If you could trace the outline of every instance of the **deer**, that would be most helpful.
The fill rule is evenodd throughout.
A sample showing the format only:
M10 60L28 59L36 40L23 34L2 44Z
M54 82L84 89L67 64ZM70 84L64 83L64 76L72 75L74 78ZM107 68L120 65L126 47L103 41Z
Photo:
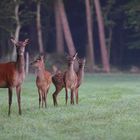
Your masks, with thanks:
M51 95L53 96L53 100L54 106L57 106L58 105L57 100L57 96L60 92L65 86L64 79L64 74L66 73L62 72L60 72L56 73L52 78L52 81L55 87L55 92Z
M13 38L10 38L11 41L14 45L16 47L17 57L15 62L0 63L0 88L8 88L8 101L9 105L8 114L9 117L11 112L12 96L13 92L13 88L16 88L17 99L18 103L18 110L20 116L21 114L21 95L20 97L21 91L21 86L25 77L25 71L24 67L25 63L24 60L24 56L25 48L29 42L29 39L25 39L24 41L17 41Z
M57 106L58 105L57 100L57 96L60 92L65 86L64 77L66 71L64 72L59 72L55 74L52 78L52 81L55 87L55 92L53 94L53 100L54 106ZM84 69L85 63L85 59L82 59L81 57L81 59L77 57L79 66L77 73L76 71L77 77L77 83L75 95L76 97L76 104L78 104L78 90L80 86L82 83L84 75Z
M68 60L68 69L65 73L64 78L65 89L66 95L66 99L65 97L66 101L66 105L67 105L68 95L68 89L70 89L71 95L71 99L70 103L73 104L74 104L74 94L76 93L77 79L78 81L77 76L77 75L74 69L74 61L76 60L77 54L77 52L73 57L69 57Z
M53 100L54 106L58 105L57 102L57 96L60 91L64 88L65 88L66 95L65 100L66 98L66 104L67 106L68 94L68 89L72 90L71 91L71 104L74 104L74 100L73 97L76 90L77 78L77 76L74 70L74 61L76 60L77 54L77 52L75 55L71 57L72 56L67 57L68 63L68 69L64 72L60 72L56 74L52 77L52 81L55 86L56 89L54 93L53 94Z
M75 95L76 99L76 104L78 104L78 94L79 88L83 81L84 76L84 72L85 62L86 62L85 58L81 59L83 58L79 59L78 57L79 68L77 72L76 71L77 76L78 80L77 78L77 83Z
M37 58L33 63L32 61L31 65L37 68L36 84L37 88L38 88L39 102L39 109L41 104L42 104L42 109L45 103L45 109L47 106L47 96L50 86L52 82L52 76L50 72L45 69L44 59L43 56L39 56L39 58Z

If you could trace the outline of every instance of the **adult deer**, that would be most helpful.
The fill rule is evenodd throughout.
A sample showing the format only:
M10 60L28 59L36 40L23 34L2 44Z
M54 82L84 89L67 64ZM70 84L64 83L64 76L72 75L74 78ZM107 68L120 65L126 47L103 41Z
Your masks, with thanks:
M20 98L21 90L21 86L25 77L24 62L24 56L25 48L29 41L30 40L26 39L23 41L17 41L13 38L11 38L12 43L16 46L17 58L15 62L1 63L0 66L0 88L8 88L9 104L8 116L9 114L10 116L11 110L12 98L13 88L16 88L16 90L18 105L19 115L21 115L21 96Z
M52 77L51 73L46 70L45 69L44 59L43 56L40 56L38 59L31 63L31 65L37 68L37 74L36 81L36 85L38 89L39 99L39 109L40 107L41 102L42 104L42 108L44 105L45 102L45 107L47 106L47 102L46 100L47 96L52 80L51 81Z

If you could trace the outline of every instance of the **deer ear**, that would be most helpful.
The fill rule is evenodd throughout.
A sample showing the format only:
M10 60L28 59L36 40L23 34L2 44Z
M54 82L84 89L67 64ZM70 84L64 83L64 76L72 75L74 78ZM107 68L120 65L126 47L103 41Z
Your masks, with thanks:
M84 57L81 59L84 61L86 61L86 58Z
M80 58L78 56L76 57L78 62L80 61Z
M84 64L86 62L86 58L84 56L83 60Z
M41 54L40 53L39 58L41 61L44 61L44 56L45 55Z
M43 52L39 54L40 58L44 58L43 59L45 58L45 54Z
M29 45L29 39L25 39L24 44L25 47L28 43Z
M23 42L29 43L29 39L28 38L24 40L26 41Z
M76 58L78 53L76 52L74 56L73 57L75 60Z
M67 52L65 52L64 55L66 59L70 59L68 58L70 57Z
M40 56L41 60L44 60L44 56L42 55Z
M10 39L13 44L16 44L17 43L14 38L12 38Z

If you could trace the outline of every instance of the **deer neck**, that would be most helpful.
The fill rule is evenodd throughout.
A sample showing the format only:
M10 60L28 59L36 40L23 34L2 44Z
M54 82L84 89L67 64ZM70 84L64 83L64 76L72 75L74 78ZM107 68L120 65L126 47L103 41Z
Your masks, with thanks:
M73 77L74 73L75 73L74 69L74 65L72 64L69 65L69 71L68 69L69 73L69 76L72 77Z
M17 60L16 64L18 72L21 74L25 72L24 66L25 64L24 59L24 55L17 55Z
M37 71L37 75L39 79L44 79L45 67L43 66L39 67L38 67Z

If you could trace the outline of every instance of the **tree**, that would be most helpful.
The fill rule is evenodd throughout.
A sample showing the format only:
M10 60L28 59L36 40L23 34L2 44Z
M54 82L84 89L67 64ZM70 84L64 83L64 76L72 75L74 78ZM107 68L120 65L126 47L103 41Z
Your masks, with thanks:
M10 55L8 54L11 57L7 57L10 59L15 60L16 52L15 47L11 47L8 49L7 48L5 45L9 46L9 41L9 36L14 36L14 37L17 41L19 40L21 28L26 24L27 26L27 21L29 22L31 20L29 15L30 15L28 11L27 10L25 15L25 9L21 8L21 5L27 5L21 0L12 0L14 1L9 0L5 0L5 1L0 2L0 29L4 31L1 32L5 32L4 35L0 36L3 38L0 40L6 40L7 43L3 43L2 46L4 46L3 50L6 49L10 51ZM5 50L4 52L6 52ZM11 53L12 51L12 55Z
M15 6L15 11L14 9L15 15L16 27L14 35L16 41L20 40L19 39L19 35L21 27L21 24L19 16L19 10L20 4L20 0L14 0ZM16 53L16 47L13 47L11 59L15 59ZM12 36L13 36L13 35L11 32Z
M63 36L62 23L61 22L59 9L58 4L58 0L54 1L54 10L55 16L56 30L56 47L57 53L62 54L64 53L64 43Z
M69 26L68 21L66 15L65 8L64 10L64 5L62 0L58 0L58 4L61 20L64 33L64 36L67 44L68 50L70 55L74 55L76 51L75 48L74 43L72 39L72 37Z
M105 38L104 24L102 15L101 10L100 1L98 0L94 0L95 9L97 17L98 26L99 30L99 37L101 50L101 54L102 58L103 68L105 72L110 72L110 67L108 58L106 45Z
M41 13L40 9L41 11L41 0L37 0L36 3L37 4L36 7L37 5L36 17L37 31L38 38L39 52L42 53L44 52L43 45L42 31L41 20L41 16L40 11Z
M106 3L105 7L103 13L104 11L103 17L104 15L104 21L108 36L106 39L107 45L108 59L110 63L111 50L112 44L113 29L115 25L115 23L113 19L112 20L113 16L112 18L113 13L117 10L114 8L114 6L116 2L116 0L108 0Z
M15 23L15 19L13 18L14 16L14 2L10 0L3 0L5 1L0 1L0 56L3 57L3 60L6 56L7 58L5 59L11 59L8 55L11 50L11 48L8 49L8 39L11 33L11 31L12 33L14 29L13 28L13 24Z
M131 0L126 4L124 5L124 9L127 17L125 21L125 26L124 28L131 31L131 34L129 35L130 36L128 37L132 39L128 39L128 40L127 44L129 48L133 49L137 49L140 48L140 39L139 41L140 35L140 1L138 0Z
M91 13L90 0L85 0L86 10L87 25L88 40L87 49L87 56L86 54L87 63L88 71L93 72L95 63L94 51L93 46L94 48L93 42L92 27L92 18Z

